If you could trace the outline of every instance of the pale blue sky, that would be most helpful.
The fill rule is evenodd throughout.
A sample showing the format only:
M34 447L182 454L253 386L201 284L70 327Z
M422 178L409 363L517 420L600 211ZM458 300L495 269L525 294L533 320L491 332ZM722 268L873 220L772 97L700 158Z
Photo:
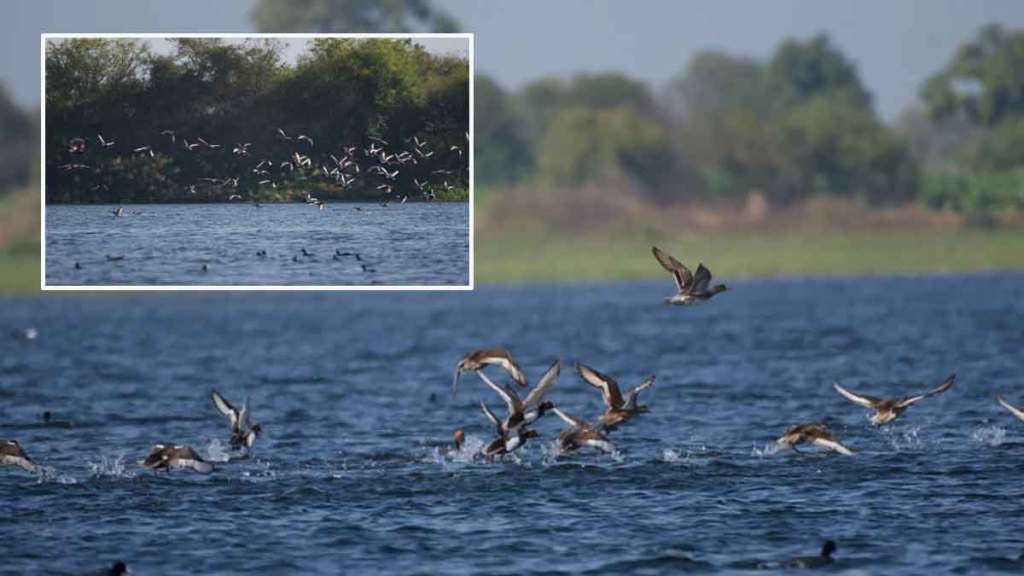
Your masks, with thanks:
M1024 2L1013 0L911 0L843 2L836 0L716 1L676 0L622 2L613 0L521 0L513 3L477 0L437 0L462 23L465 31L476 33L476 70L494 75L500 83L512 89L543 75L618 70L649 82L656 90L681 69L696 51L710 48L765 58L783 37L805 38L824 30L856 64L882 115L890 119L915 101L918 88L925 78L947 62L958 45L972 36L980 25L996 21L1010 27L1024 27ZM38 102L39 32L244 32L252 29L247 16L253 0L177 0L173 2L137 0L14 0L5 6L7 17L0 21L0 50L6 57L0 64L0 78L21 104L32 105Z

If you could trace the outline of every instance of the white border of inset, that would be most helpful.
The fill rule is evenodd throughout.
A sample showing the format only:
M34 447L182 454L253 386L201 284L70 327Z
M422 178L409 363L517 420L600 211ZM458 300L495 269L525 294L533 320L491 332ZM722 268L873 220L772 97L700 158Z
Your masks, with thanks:
M474 209L475 199L474 146L475 136L474 113L474 70L475 40L473 33L410 33L404 34L382 33L327 33L323 34L293 33L42 33L40 39L40 163L41 257L40 286L42 291L472 291L475 285L475 246ZM310 285L306 286L268 285L146 285L139 286L69 285L49 286L46 282L46 68L46 44L48 40L68 38L116 38L139 39L200 38L219 38L232 39L265 38L301 39L330 38L451 39L460 38L468 40L469 92L469 232L469 284L456 286L442 285L398 286L358 285Z

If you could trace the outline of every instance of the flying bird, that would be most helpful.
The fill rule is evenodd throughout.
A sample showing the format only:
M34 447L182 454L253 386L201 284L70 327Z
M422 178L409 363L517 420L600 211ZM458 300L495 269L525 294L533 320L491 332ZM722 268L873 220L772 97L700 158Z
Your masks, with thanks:
M477 350L465 356L457 363L453 383L453 395L456 393L459 377L462 372L471 371L479 371L489 365L495 365L503 368L518 385L525 388L527 384L527 379L525 374L513 358L508 350L503 348Z
M655 375L649 376L639 384L630 389L623 395L616 381L612 378L584 364L576 363L576 370L585 382L600 390L606 409L600 420L600 424L609 431L615 430L620 424L632 419L635 415L650 411L646 405L638 405L637 400L639 393L651 387L655 381Z
M695 274L684 265L672 256L652 245L652 252L660 264L673 275L679 293L663 299L666 304L681 305L691 305L708 300L727 288L723 283L708 288L712 277L710 270L700 263Z
M883 399L853 392L843 387L838 383L833 384L834 389L845 398L854 403L875 411L870 420L873 425L880 426L888 423L896 419L911 405L922 400L942 393L950 389L955 382L956 374L951 374L940 386L926 393L889 399Z
M824 424L816 423L808 423L787 427L782 436L776 440L776 446L793 449L801 443L810 443L846 455L854 455L853 451L837 440L827 429Z

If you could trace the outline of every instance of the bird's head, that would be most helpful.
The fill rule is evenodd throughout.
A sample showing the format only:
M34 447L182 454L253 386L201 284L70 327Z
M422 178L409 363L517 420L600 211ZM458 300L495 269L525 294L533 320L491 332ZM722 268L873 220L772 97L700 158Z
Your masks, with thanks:
M456 450L461 450L462 447L465 441L465 432L461 429L457 429L454 433L454 443Z

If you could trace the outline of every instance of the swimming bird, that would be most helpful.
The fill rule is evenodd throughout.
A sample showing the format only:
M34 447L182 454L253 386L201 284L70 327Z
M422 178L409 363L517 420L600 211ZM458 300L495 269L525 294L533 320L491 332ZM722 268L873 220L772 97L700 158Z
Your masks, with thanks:
M853 451L838 441L827 429L824 424L816 423L807 423L791 426L786 428L783 435L776 440L778 447L794 449L796 445L803 443L810 443L847 455L854 455Z
M82 268L82 267L79 262L76 261L74 264L74 268L77 270L81 270Z
M560 433L557 442L561 452L570 452L585 447L593 447L608 453L614 452L614 448L601 428L567 413L557 407L551 407L552 411L570 426Z
M499 456L513 452L524 445L529 438L539 437L537 430L529 429L524 425L507 432L503 430L502 423L481 400L480 405L485 415L495 428L497 438L481 449L481 454L487 457Z
M789 568L818 568L830 564L834 562L832 555L836 549L836 544L831 540L827 540L823 544L819 555L814 556L798 557L784 563L784 567Z
M926 398L943 393L953 386L956 376L952 373L940 386L924 394L888 399L882 399L852 392L843 387L837 382L832 385L836 391L850 401L875 411L870 420L873 425L880 426L888 423L896 419L911 405Z
M671 272L677 285L678 293L664 299L665 304L682 305L691 305L708 300L717 294L726 290L726 286L722 283L709 288L709 284L712 277L710 270L701 263L698 267L696 273L692 273L686 266L669 254L662 251L656 246L652 246L652 253L658 261L667 271Z
M453 381L453 397L456 392L459 379L462 372L471 371L479 371L488 365L497 365L504 369L518 385L525 388L527 384L526 375L515 361L508 350L503 348L494 348L477 350L465 356L457 363Z
M505 419L501 423L501 429L507 433L520 426L532 424L554 406L553 402L543 400L545 396L556 383L560 372L560 360L556 359L527 395L525 399L521 399L514 389L508 386L500 387L492 381L481 370L475 373L489 386L496 391L506 404L508 413Z
M189 469L201 473L210 473L213 469L213 465L203 460L190 446L155 444L141 464L145 467L156 470Z
M600 420L605 429L612 431L619 425L631 419L636 415L640 413L648 412L648 407L644 405L638 405L637 400L639 393L651 387L655 381L655 375L649 376L639 384L630 389L623 396L617 383L614 379L584 364L576 363L576 370L584 381L600 390L606 409Z
M998 402L1020 420L1024 421L1024 410L1016 407L1010 404L1001 396L997 396Z
M122 561L117 561L110 567L89 573L94 576L122 576L129 573L126 563Z
M256 439L260 434L262 429L260 424L251 422L247 402L244 402L241 409L236 408L215 390L211 390L211 396L212 402L219 411L228 418L231 426L232 434L230 442L232 449L238 450L244 448L251 448Z
M14 440L0 440L0 465L8 465L20 467L27 471L34 471L37 467L25 453L18 442Z
M116 209L112 210L113 215L116 217L121 217L125 215L125 209L122 207L117 207Z

